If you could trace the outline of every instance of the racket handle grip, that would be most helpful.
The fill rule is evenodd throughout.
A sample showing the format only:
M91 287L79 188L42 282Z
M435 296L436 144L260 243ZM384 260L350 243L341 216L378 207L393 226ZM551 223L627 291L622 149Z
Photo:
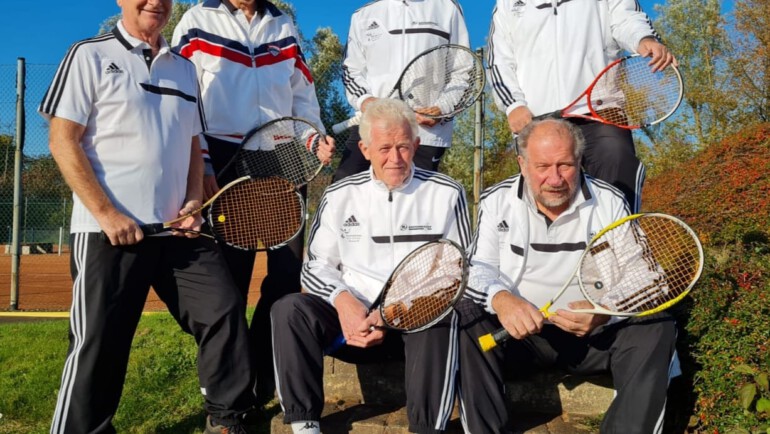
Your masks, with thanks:
M354 126L359 125L362 116L362 112L357 112L354 116L344 121L334 125L332 128L333 134L339 134L344 131Z
M504 328L501 328L496 331L479 337L479 343L483 351L486 352L494 348L499 344L503 342L511 337L508 331Z
M152 224L139 225L139 227L142 231L144 235L152 235L160 233L169 230L163 223L156 223Z
M324 355L329 355L335 352L346 344L346 339L345 339L343 334L340 334L329 346L324 349Z

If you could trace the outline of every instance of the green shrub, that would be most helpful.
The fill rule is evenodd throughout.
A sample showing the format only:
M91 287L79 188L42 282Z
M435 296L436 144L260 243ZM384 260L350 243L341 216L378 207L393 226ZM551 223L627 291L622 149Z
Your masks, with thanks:
M690 310L679 321L684 321L685 339L681 342L685 355L684 359L695 366L684 366L691 373L694 408L689 429L698 432L721 433L770 433L770 412L766 408L770 394L767 390L767 374L770 370L770 280L770 255L759 253L766 247L752 243L739 245L730 249L725 248L708 258L707 267L693 295Z

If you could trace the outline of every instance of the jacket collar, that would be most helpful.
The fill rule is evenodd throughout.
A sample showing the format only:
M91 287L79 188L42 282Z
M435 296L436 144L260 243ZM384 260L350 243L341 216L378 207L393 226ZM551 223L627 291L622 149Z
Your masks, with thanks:
M391 191L401 191L407 188L411 183L414 177L415 169L414 163L412 163L409 174L402 184ZM370 178L375 186L379 189L386 191L388 191L388 188L383 181L375 178L374 172L372 167L370 165L369 170L369 174Z
M136 48L149 49L150 47L147 43L132 36L128 33L123 25L120 19L112 31L116 38L126 49L130 51ZM159 37L160 47L158 54L159 55L165 54L171 49L166 41L161 34Z

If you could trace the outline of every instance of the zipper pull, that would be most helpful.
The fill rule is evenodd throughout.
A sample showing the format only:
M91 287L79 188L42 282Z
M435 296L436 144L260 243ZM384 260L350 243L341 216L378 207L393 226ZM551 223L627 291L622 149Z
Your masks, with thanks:
M392 202L393 200L392 190L389 190L388 198L388 202Z

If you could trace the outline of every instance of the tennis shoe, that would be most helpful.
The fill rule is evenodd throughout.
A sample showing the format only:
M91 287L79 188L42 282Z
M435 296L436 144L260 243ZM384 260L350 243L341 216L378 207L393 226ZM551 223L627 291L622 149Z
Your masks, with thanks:
M213 425L212 421L211 416L207 416L206 421L206 426L204 434L248 434L246 428L239 422L232 422L232 424L228 423L227 425Z

